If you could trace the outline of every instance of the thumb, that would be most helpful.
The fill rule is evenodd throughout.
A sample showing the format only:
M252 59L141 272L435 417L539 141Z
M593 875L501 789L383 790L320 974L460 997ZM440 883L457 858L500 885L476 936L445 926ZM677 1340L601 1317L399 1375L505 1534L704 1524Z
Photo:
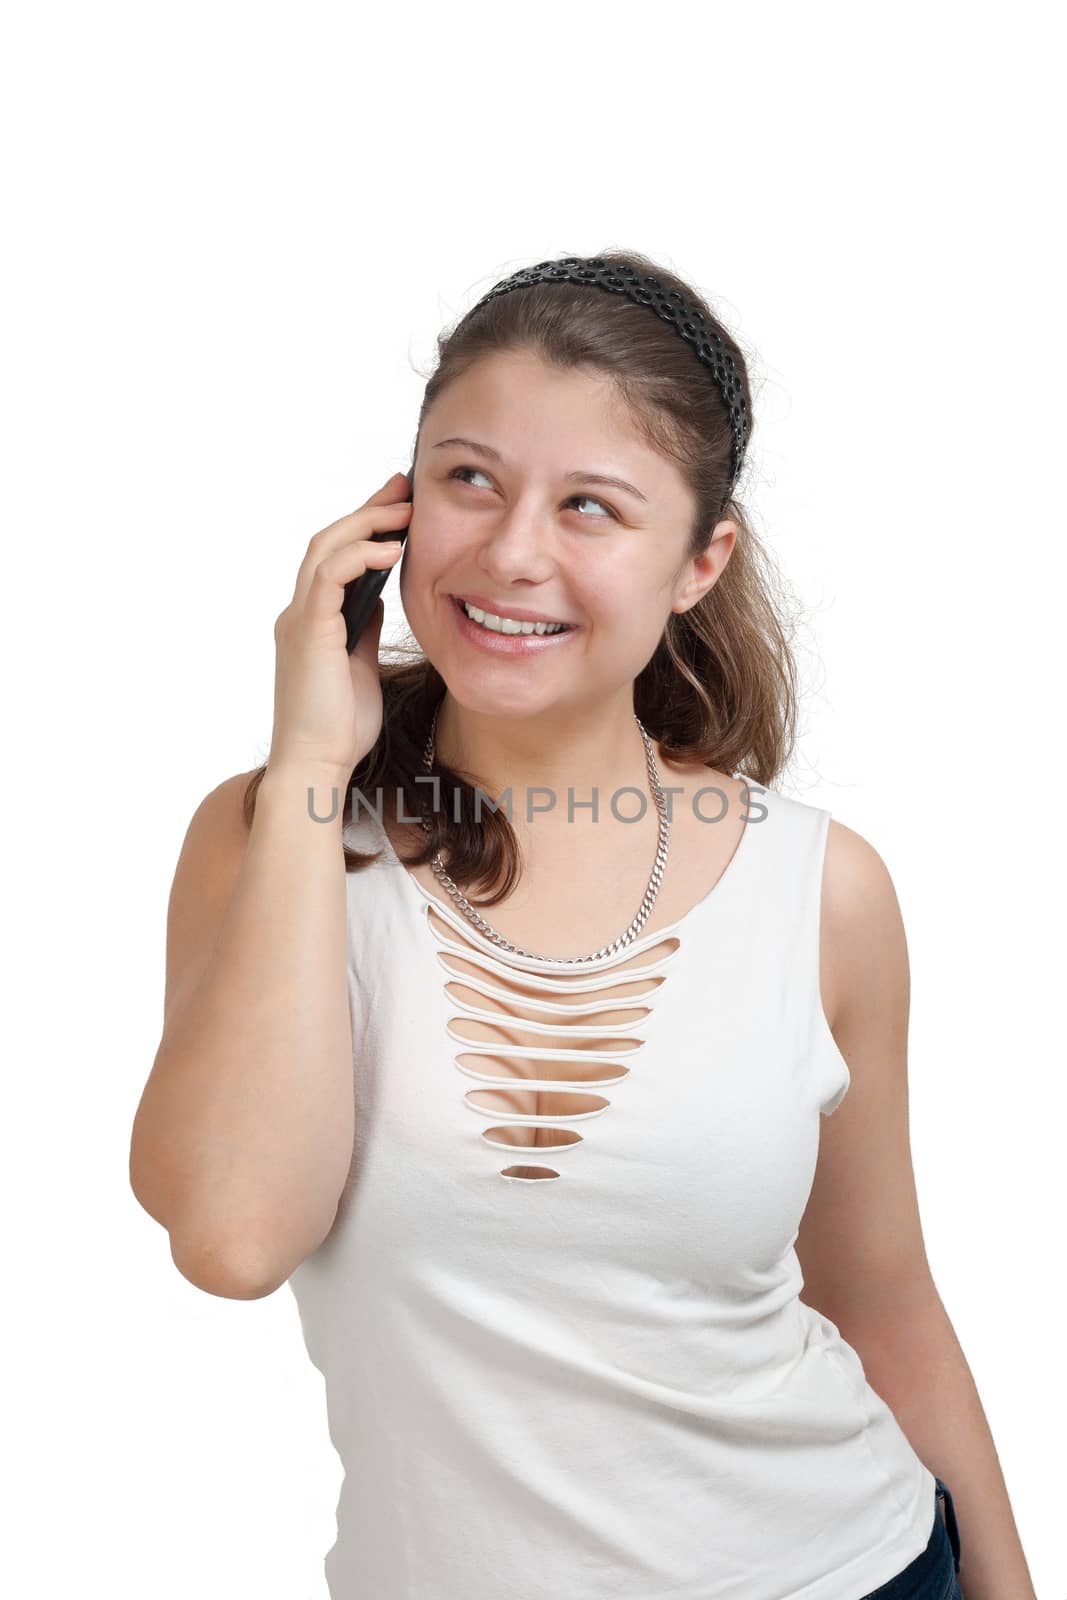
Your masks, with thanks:
M376 663L381 631L385 613L384 601L380 596L370 614L352 654Z

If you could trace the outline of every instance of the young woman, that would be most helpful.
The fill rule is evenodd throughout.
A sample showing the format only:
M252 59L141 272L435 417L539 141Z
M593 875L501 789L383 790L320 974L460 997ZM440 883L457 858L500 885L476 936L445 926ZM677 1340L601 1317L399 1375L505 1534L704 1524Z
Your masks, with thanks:
M278 656L272 753L265 767L220 784L193 817L170 897L165 1032L135 1123L130 1174L140 1201L167 1227L179 1270L210 1293L253 1299L290 1282L311 1357L325 1375L330 1431L346 1472L326 1573L333 1599L710 1600L941 1600L961 1595L961 1542L947 1480L966 1479L977 1599L1031 1591L992 1441L924 1252L908 1145L906 1084L907 960L893 887L877 851L826 813L773 789L793 750L796 676L781 599L737 494L752 404L743 352L692 288L641 255L615 253L500 284L443 338L418 421L413 467L312 539L275 632ZM341 611L344 584L399 557L371 534L407 534L398 588L413 640L379 662L382 602L350 658Z

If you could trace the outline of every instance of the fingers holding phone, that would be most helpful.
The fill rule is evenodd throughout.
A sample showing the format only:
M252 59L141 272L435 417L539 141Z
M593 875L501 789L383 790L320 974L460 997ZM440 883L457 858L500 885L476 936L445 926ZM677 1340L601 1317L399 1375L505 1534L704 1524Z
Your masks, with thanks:
M350 654L355 650L386 584L391 568L376 568L346 584L341 610L346 626L346 649ZM401 484L409 495L408 504L413 502L414 466L406 475L398 475ZM374 541L383 542L391 538L390 532L384 531L370 535ZM406 538L406 529L394 537Z
M399 557L412 509L406 476L396 473L359 508L312 536L298 571L293 598L275 621L276 663L274 722L269 765L291 764L334 774L344 781L380 735L383 711L378 662L378 642L384 611L380 590ZM347 594L358 593L364 614L352 654L348 649L349 626L341 610ZM367 605L364 579L378 584Z

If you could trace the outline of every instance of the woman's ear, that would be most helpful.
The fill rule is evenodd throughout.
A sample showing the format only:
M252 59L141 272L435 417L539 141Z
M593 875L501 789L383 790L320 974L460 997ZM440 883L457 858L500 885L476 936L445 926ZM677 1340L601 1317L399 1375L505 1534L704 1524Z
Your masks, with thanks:
M717 523L705 548L689 562L687 575L672 607L673 611L681 613L695 605L717 582L728 562L739 532L738 524L730 519L722 519Z

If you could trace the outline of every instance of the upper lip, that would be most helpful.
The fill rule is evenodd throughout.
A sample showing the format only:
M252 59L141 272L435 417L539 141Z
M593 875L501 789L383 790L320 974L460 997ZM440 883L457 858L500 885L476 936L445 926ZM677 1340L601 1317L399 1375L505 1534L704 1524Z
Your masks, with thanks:
M576 626L563 619L511 604L497 604L473 592L453 595L458 599L466 602L489 614L510 618L522 622L565 623L569 626Z

